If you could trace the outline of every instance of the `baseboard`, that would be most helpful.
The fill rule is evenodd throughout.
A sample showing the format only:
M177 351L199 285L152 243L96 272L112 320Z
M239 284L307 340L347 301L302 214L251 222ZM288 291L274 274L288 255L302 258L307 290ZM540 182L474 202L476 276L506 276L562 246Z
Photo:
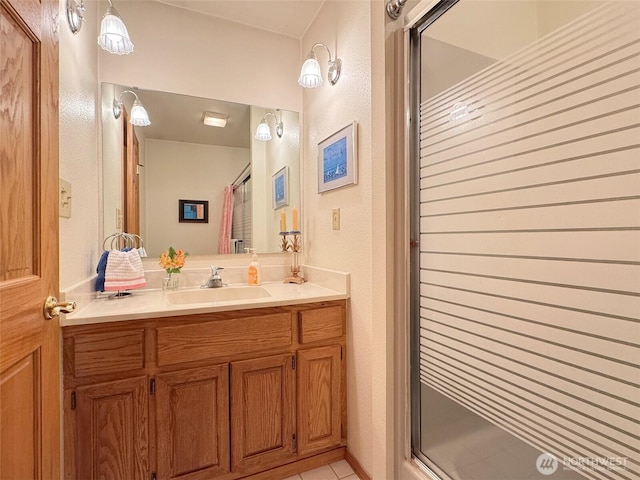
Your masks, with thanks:
M349 450L346 450L344 455L345 459L349 464L359 478L361 480L371 480L371 478L366 472L360 464L358 460L351 454Z

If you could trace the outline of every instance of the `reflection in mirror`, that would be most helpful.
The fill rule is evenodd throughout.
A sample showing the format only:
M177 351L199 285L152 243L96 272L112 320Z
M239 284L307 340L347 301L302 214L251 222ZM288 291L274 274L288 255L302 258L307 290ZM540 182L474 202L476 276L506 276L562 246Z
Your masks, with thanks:
M128 121L134 97L130 95L123 96L123 112L118 120L113 115L112 104L128 86L103 83L102 88L102 135L104 235L123 230L143 237L146 251L153 258L171 246L186 250L192 255L209 255L221 253L244 253L245 248L255 248L257 253L271 253L279 251L279 220L283 208L289 217L292 207L300 207L300 163L298 112L278 111L284 125L282 139L276 135L272 116L267 116L273 139L265 142L254 139L254 132L265 114L276 110L234 103L142 89L134 89L148 113L151 125L144 127L133 126ZM274 181L283 169L287 170L288 184L284 193L285 201L274 202ZM223 128L204 125L204 111L226 119L226 124ZM199 216L198 206L206 203L208 211L207 220ZM183 208L194 209L187 212L179 210L180 200L185 200ZM231 224L229 228L224 227L223 218ZM225 202L225 190L232 199Z

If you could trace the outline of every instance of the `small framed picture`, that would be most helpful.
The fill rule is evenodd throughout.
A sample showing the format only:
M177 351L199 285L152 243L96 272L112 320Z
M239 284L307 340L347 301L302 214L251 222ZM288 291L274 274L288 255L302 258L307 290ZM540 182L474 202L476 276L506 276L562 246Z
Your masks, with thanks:
M280 208L289 204L289 189L288 168L286 165L272 176L273 204L273 210Z
M355 121L338 131L318 144L318 192L320 193L347 185L353 184L357 184L357 123Z
M204 200L185 200L179 199L179 223L208 223L208 201Z

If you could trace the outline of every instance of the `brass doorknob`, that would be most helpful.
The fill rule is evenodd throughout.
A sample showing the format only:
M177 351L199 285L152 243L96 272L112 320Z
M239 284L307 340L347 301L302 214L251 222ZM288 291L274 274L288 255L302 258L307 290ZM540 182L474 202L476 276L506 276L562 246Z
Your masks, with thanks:
M44 315L46 319L51 319L60 315L60 313L69 313L73 312L76 308L76 302L68 302L58 303L57 298L53 296L49 296L46 300L44 306Z

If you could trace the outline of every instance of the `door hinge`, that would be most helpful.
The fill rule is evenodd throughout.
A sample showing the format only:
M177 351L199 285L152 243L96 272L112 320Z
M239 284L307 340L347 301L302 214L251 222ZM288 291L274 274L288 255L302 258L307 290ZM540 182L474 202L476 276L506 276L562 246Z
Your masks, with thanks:
M294 371L296 369L296 365L297 365L296 361L296 357L294 354L291 358L291 367Z
M157 477L156 472L151 472L150 479L152 480L156 480Z
M70 401L71 405L71 410L76 410L77 402L76 392L72 390L71 395Z
M340 346L340 360L344 359L343 358L343 348L341 344Z
M155 378L151 378L150 381L150 393L151 395L155 395L156 391L156 382Z
M295 432L292 437L292 446L294 451L297 451L297 440Z

